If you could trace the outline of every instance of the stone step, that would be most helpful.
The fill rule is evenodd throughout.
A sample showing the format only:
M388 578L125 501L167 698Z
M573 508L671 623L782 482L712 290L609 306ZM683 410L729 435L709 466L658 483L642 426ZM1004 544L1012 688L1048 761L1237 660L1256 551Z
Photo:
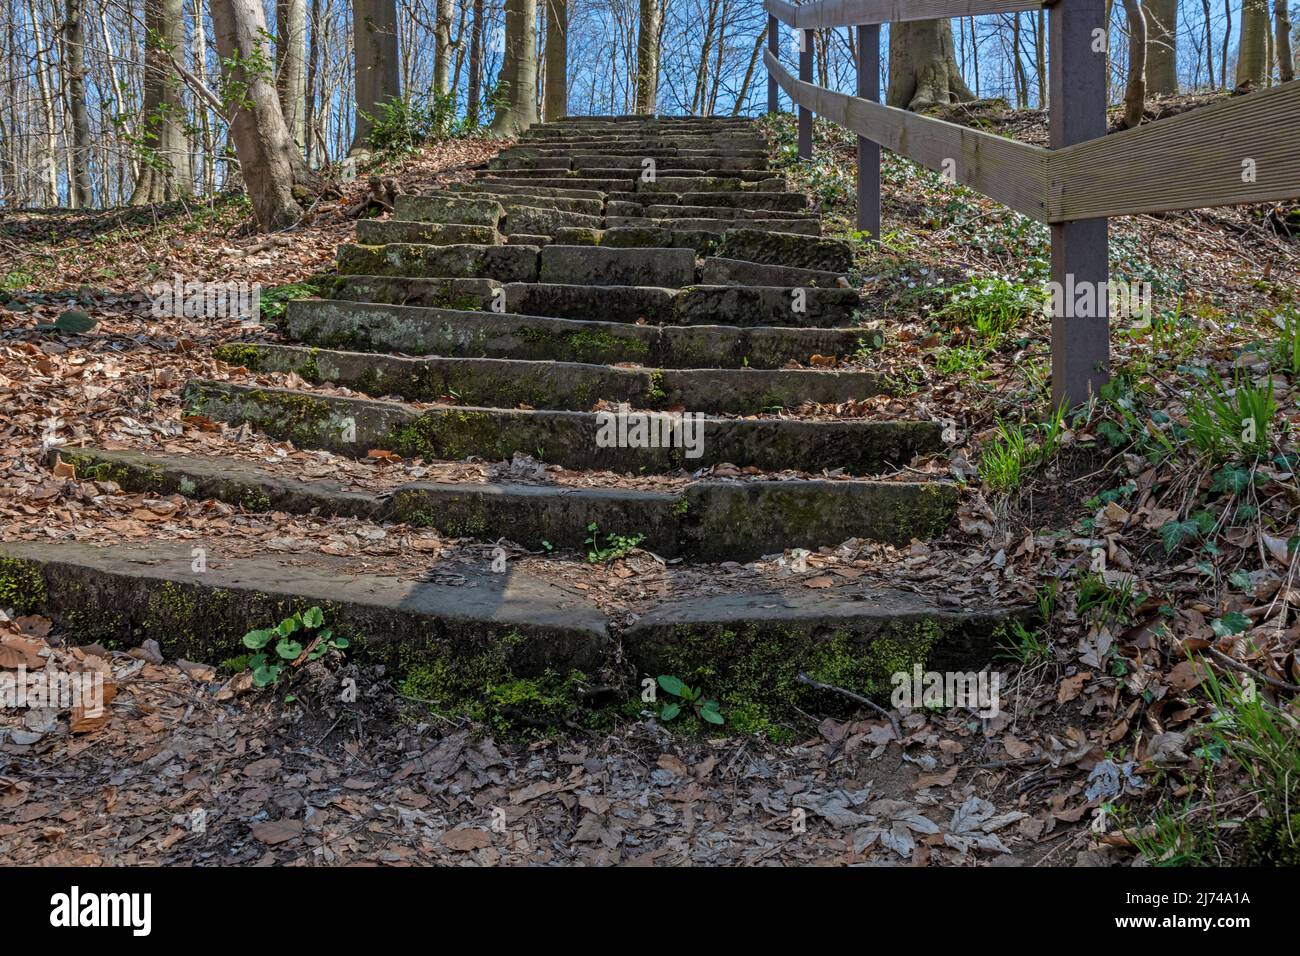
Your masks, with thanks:
M681 192L673 204L685 206L697 206L730 207L754 210L778 210L796 212L806 210L808 202L807 196L802 193L751 190L737 191L692 191ZM653 203L668 202L660 197L644 193L642 197Z
M604 217L598 214L594 215L536 206L512 203L507 206L507 213L503 228L508 232L554 236L557 230L564 228L581 228L600 229L604 228Z
M718 246L717 255L722 258L844 274L851 268L853 263L853 247L844 240L826 237L812 238L792 232L775 232L759 230L747 224L727 231Z
M735 368L778 369L793 361L810 365L813 355L844 359L870 344L865 332L855 329L762 327L751 328L717 325L665 326L520 315L407 305L316 299L290 301L282 325L291 340L319 347L455 357L483 357L606 363L627 362L661 368ZM376 296L394 294L393 280L382 277L363 277Z
M604 191L574 188L559 188L543 185L533 182L500 182L487 179L480 179L470 183L459 183L448 187L448 193L453 195L466 194L482 195L487 194L507 194L515 196L540 196L544 197L593 200L604 205Z
M818 236L822 233L820 219L765 219L751 218L740 220L733 218L700 218L673 215L669 216L606 216L603 226L607 229L623 227L644 227L662 229L670 231L701 232L717 235L739 227L768 232L795 233L808 236ZM655 207L661 210L673 207Z
M696 280L695 255L693 249L660 249L652 257L637 249L613 248L572 245L550 245L541 250L538 281L552 283L618 286L633 285L680 287L692 285ZM507 281L527 281L513 278Z
M540 249L534 246L460 244L441 246L407 243L390 243L382 245L346 245L339 248L337 258L337 271L342 275L373 275L453 277L472 278L485 276L504 281L531 281L537 279Z
M708 560L743 561L796 548L834 547L850 537L899 544L930 538L945 529L955 512L958 491L952 483L812 480L696 481L673 492L509 482L401 483L380 494L348 489L334 481L296 479L241 460L91 448L65 448L51 454L74 467L80 480L114 481L126 491L223 501L249 511L336 516L430 527L453 538L470 537L489 542L505 539L538 551L544 541L556 549L585 549L590 523L615 534L644 534L641 547L666 558L685 557Z
M701 282L713 285L727 285L748 286L754 284L833 288L845 280L842 274L820 270L812 270L795 267L774 265L716 257L705 258L701 271Z
M444 224L420 221L408 221L395 218L387 220L364 219L357 222L356 237L359 244L375 246L396 243L448 246L453 245L495 245L499 243L499 235L494 227L484 225Z
M737 226L744 226L751 220L778 220L784 222L808 222L820 224L820 218L802 212L721 206L692 206L668 204L613 201L605 203L605 217L642 218L682 218L724 220L733 220Z
M512 159L533 158L548 158L570 159L576 162L581 157L619 158L634 161L639 169L642 158L668 159L672 158L710 160L719 163L718 168L729 168L730 164L736 163L738 168L747 168L751 165L765 165L771 160L765 149L739 149L679 148L666 145L650 147L603 146L599 148L574 148L542 145L517 145L509 149L508 154Z
M490 169L507 170L541 169L546 168L588 170L630 170L639 176L647 166L646 159L654 159L657 172L665 172L669 169L692 170L704 173L716 172L720 174L730 172L771 176L764 158L679 156L651 157L646 156L594 153L558 156L538 155L515 155L513 150L506 150L488 165Z
M725 463L772 472L796 465L809 473L839 469L850 475L872 475L896 469L921 454L940 450L940 426L935 422L688 417L662 412L632 412L629 417L572 411L499 409L455 406L416 407L410 404L192 379L182 394L187 412L236 426L247 423L273 438L361 458L373 449L387 449L407 458L454 461L474 457L491 461L510 460L519 452L565 468L602 470L638 474L694 469Z
M355 560L319 553L226 554L220 537L101 546L73 541L6 542L0 545L0 570L7 590L20 595L15 612L47 616L63 629L68 644L103 642L129 646L154 640L167 657L212 663L247 654L241 637L315 605L322 608L328 628L350 641L348 657L385 666L395 684L414 672L435 673L449 704L492 700L501 687L529 687L534 696L569 681L623 685L627 701L636 701L643 679L670 673L718 698L729 726L741 720L757 730L809 722L808 714L846 714L844 699L799 683L800 672L830 682L850 675L854 686L887 702L896 671L978 671L993 659L1014 620L1031 621L1026 610L950 605L908 591L864 586L830 592L745 591L661 601L626 627L627 612L616 609L610 618L590 599L516 568L494 574L490 562L457 562L452 580L420 580L417 574L360 568ZM203 573L195 572L197 548L206 557ZM575 714L585 705L571 690Z
M881 393L885 389L874 372L807 369L658 369L518 359L417 357L270 344L240 344L214 348L214 357L256 372L296 372L309 382L330 383L376 397L394 396L407 400L425 402L454 400L456 404L504 408L520 407L589 411L601 400L650 409L681 407L706 413L750 415L796 407L804 402L841 403Z
M338 278L332 285L331 297L342 300L476 310L501 310L518 315L581 319L599 315L602 322L684 325L785 326L829 328L854 324L862 301L855 290L842 288L695 285L680 289L644 286L599 286L550 283L497 283L487 280L355 276Z
M512 174L492 174L476 179L465 188L477 190L486 186L497 187L504 187L512 191L519 187L557 189L566 192L575 190L585 194L595 193L602 196L610 192L635 189L635 181L632 177L620 178L596 178L573 176L532 177Z
M661 175L650 181L636 180L636 191L640 193L669 193L678 194L712 192L737 193L782 193L786 188L786 180L781 175L752 180L747 180L726 176L677 177Z
M504 216L510 205L550 209L599 217L604 214L605 204L602 199L581 199L534 195L526 193L461 192L453 194L438 194L446 197L493 201L502 207ZM425 204L425 196L412 196L404 200L400 195L394 205L395 209L394 216L415 221L441 221L442 207L437 204Z
M440 193L432 196L400 195L394 199L393 218L408 221L418 221L451 224L475 225L489 227L495 232L505 214L501 201L491 198L480 198Z

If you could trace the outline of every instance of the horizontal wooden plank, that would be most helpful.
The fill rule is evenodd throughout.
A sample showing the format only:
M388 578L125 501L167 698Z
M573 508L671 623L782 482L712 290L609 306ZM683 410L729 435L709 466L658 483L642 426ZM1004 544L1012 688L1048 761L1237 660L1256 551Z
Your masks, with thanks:
M1037 220L1045 222L1048 150L826 89L795 79L768 50L764 58L770 75L797 104L895 152L938 172L952 172L956 181Z
M811 29L987 15L1040 9L1045 4L1040 0L822 0L797 6L784 0L765 0L766 11L790 26Z
M1050 156L1047 197L1049 221L1063 221L1300 198L1300 80L1194 109L1169 118L1054 151ZM1243 182L1244 162L1253 159L1254 182Z

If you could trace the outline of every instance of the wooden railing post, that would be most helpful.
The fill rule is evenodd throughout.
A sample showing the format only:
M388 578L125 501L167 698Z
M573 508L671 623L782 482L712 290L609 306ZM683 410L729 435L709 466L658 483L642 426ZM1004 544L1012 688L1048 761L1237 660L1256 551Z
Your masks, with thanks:
M768 49L774 56L779 57L780 52L779 43L779 22L775 16L768 15L768 36L767 41ZM776 79L769 73L767 84L767 113L777 113L779 104L779 89Z
M805 161L812 159L813 125L812 111L801 105L798 111L798 158ZM800 80L811 83L813 79L813 30L800 30L799 73Z
M1098 218L1051 224L1051 274L1054 308L1051 334L1053 407L1073 408L1087 401L1108 378L1109 361L1108 272L1108 235L1106 218ZM1050 147L1057 149L1106 135L1106 39L1108 31L1106 0L1058 0L1050 9L1050 44L1049 119ZM1088 290L1093 294L1080 296L1077 290Z
M881 226L881 207L880 174L881 152L879 144L862 136L858 136L858 148L857 229L871 234L873 244L879 241ZM857 96L879 103L880 90L879 73L880 25L857 26Z

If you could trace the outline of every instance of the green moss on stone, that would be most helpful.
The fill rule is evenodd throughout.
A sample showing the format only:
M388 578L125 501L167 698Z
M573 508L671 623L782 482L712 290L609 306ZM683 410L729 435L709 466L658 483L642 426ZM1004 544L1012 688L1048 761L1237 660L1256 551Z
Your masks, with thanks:
M497 424L491 413L454 410L425 414L409 424L394 430L386 444L403 457L420 457L425 459L461 460L473 454L482 454L484 449L494 444L497 437Z
M0 608L12 609L19 614L28 614L43 606L47 596L44 578L39 568L35 563L13 558L0 558Z
M241 366L253 371L257 371L261 357L261 351L253 345L238 343L230 343L214 347L212 351L213 357L232 366Z

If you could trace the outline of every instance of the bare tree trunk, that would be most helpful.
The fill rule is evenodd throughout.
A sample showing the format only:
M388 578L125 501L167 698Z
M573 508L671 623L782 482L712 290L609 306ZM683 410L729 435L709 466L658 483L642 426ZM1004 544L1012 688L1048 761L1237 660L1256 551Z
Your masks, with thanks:
M273 76L256 64L268 62L267 31L261 0L213 0L211 7L215 44L222 61L222 75L227 102L231 101L231 136L244 180L259 225L265 232L287 227L300 220L302 211L297 198L307 199L317 180L308 170L283 118Z
M491 123L491 131L496 135L515 136L538 121L536 90L538 67L536 41L537 0L505 0L505 48L500 77L501 95L504 102Z
M1225 30L1221 52L1221 80L1220 87L1226 89L1227 85L1229 44L1232 30L1231 5L1231 0L1224 0Z
M1145 15L1137 0L1123 0L1129 31L1128 69L1124 100L1125 110L1121 123L1122 128L1133 128L1140 125L1143 116L1146 88L1145 73L1147 58L1147 28Z
M1287 0L1275 0L1274 10L1275 22L1275 46L1280 82L1284 83L1292 81L1295 77L1295 63L1293 57L1291 39L1291 25Z
M1036 39L1035 47L1036 69L1039 108L1045 110L1048 106L1047 41L1046 26L1047 16L1046 12L1040 10L1035 13Z
M353 0L353 31L356 117L351 153L366 152L374 119L382 115L384 104L401 96L399 75L400 61L395 0Z
M951 24L949 20L932 20L890 24L888 105L915 110L974 99L957 66Z
M473 0L473 17L469 49L467 119L472 128L480 124L482 67L482 44L484 28L484 0Z
M652 115L656 112L659 68L659 41L662 13L661 0L639 0L639 28L637 42L636 90L635 112L644 115Z
M1243 0L1241 16L1241 33L1239 41L1236 81L1238 89L1264 89L1270 72L1267 54L1267 36L1269 32L1269 19L1268 0Z
M317 140L322 138L318 132L319 123L316 93L320 71L320 36L323 26L321 19L321 0L311 0L310 20L311 28L305 68L304 99L304 142L306 162L309 168L317 165L316 148Z
M295 142L302 148L305 141L306 37L306 0L276 0L276 82L282 113Z
M184 111L180 78L175 69L174 59L183 57L185 34L183 0L145 0L144 100L138 134L148 149L147 161L142 162L130 203L136 205L170 201L192 192L192 162L184 125Z
M568 66L567 48L568 38L568 0L545 0L546 5L545 78L543 108L543 120L550 122L567 115L568 103L568 88L567 84Z
M1178 93L1177 66L1177 43L1176 39L1178 0L1143 0L1142 5L1147 28L1146 79L1146 88L1149 93L1161 95L1172 95Z
M67 0L63 25L64 85L68 113L71 118L71 175L69 185L69 203L74 208L88 208L92 203L92 179L90 166L91 138L90 118L85 97L83 15L82 0Z
M442 97L449 92L452 48L451 40L452 0L436 0L434 32L434 92Z
M766 30L758 33L739 92L733 103L731 116L738 116L748 97L748 94L761 51L767 39Z

